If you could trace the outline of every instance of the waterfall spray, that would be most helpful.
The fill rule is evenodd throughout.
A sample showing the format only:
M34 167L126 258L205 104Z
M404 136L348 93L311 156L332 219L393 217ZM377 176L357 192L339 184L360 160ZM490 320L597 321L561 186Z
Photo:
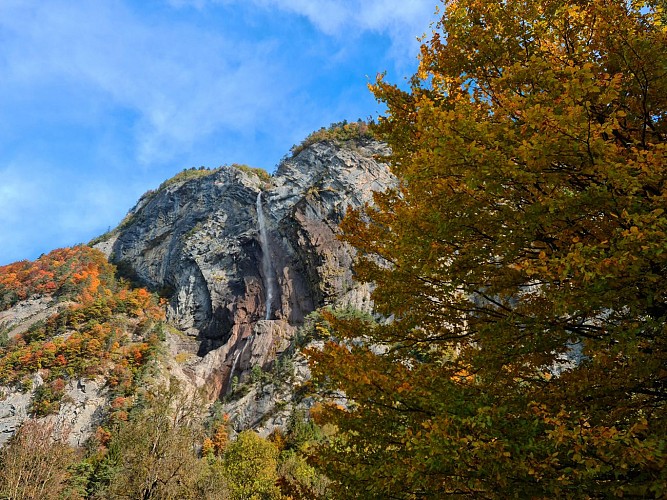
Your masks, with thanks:
M262 257L261 261L264 278L266 311L265 319L271 319L272 305L275 297L277 293L275 275L271 261L268 234L261 200L262 190L257 194L256 204L261 250L262 248Z

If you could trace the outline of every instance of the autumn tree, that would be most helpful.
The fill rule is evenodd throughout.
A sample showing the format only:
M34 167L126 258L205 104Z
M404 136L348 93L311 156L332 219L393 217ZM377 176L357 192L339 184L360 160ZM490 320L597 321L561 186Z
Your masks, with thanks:
M392 320L374 329L362 321L334 321L336 339L310 354L314 380L323 393L338 397L324 408L322 420L336 424L340 431L320 452L318 462L339 485L340 498L439 498L456 495L484 498L554 498L661 497L667 494L666 440L667 356L667 202L666 179L667 35L660 6L651 2L618 0L449 0L430 39L422 44L419 69L406 92L380 78L371 90L389 109L376 128L393 148L389 162L400 183L398 189L376 196L376 207L349 214L344 224L345 239L359 250L358 279L378 284L373 296L378 312Z
M151 499L178 499L197 498L197 481L200 476L196 447L201 437L201 402L198 395L186 393L176 379L171 379L169 386L147 390L127 422L119 427L111 439L108 453L117 471L104 494L112 498Z
M276 484L278 480L278 450L273 443L262 438L253 431L248 430L240 433L235 441L229 444L225 452L222 468L229 492L230 500L260 499L268 500L281 498L280 490Z
M35 420L26 421L8 443L0 451L0 497L14 500L27 499L44 499L73 498L67 494L71 474L68 469L76 460L75 452L66 442L67 433L62 429L58 429L53 421L42 422Z
M212 436L204 439L202 447L202 455L207 456L222 456L229 442L229 415L224 414L214 422L212 427Z

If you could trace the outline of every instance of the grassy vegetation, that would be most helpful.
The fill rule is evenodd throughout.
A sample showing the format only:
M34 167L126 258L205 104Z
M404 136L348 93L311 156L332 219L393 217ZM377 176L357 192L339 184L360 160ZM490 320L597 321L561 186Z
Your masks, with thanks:
M234 163L230 166L239 170L252 175L255 175L265 182L269 182L272 176L265 170L261 168L255 167L251 167L245 164Z
M332 123L329 127L323 127L307 136L299 145L295 145L290 149L293 157L297 155L307 147L318 142L327 141L331 141L340 144L363 139L371 139L373 136L368 124L361 120L349 123L345 119L344 121Z
M192 167L192 168L183 170L161 184L155 192L160 192L172 185L194 179L198 179L212 175L221 170L221 167L214 169L209 169L205 167L196 168Z

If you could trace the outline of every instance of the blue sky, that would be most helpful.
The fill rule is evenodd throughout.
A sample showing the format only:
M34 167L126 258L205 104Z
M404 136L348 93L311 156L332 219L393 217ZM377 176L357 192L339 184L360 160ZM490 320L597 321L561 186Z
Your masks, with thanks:
M142 193L185 168L245 162L272 171L283 155L310 132L333 122L376 116L383 110L366 88L378 72L387 71L389 81L401 83L416 70L419 36L428 32L438 0L0 0L0 264L35 258L51 249L87 241L117 224Z

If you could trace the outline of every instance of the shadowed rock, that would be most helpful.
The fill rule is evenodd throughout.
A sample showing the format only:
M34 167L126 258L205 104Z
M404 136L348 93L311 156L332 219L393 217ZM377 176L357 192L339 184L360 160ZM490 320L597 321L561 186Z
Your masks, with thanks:
M126 273L141 283L164 293L169 298L168 319L198 342L198 358L184 368L183 372L199 386L204 385L212 398L224 393L233 375L241 376L255 365L267 366L287 346L292 335L308 313L321 305L352 304L358 307L369 307L369 288L354 283L351 268L354 250L337 239L338 225L349 206L358 207L372 200L372 192L386 190L394 181L386 166L375 159L376 155L388 153L385 145L371 140L359 140L349 147L322 141L307 147L296 156L282 162L269 182L245 169L226 167L199 178L177 182L142 197L110 241L99 246L111 252L110 258ZM258 196L260 192L265 221L265 242L261 245L258 227ZM275 279L276 293L267 294L266 287L270 282L262 257L269 260ZM266 296L271 296L271 311L267 322Z

